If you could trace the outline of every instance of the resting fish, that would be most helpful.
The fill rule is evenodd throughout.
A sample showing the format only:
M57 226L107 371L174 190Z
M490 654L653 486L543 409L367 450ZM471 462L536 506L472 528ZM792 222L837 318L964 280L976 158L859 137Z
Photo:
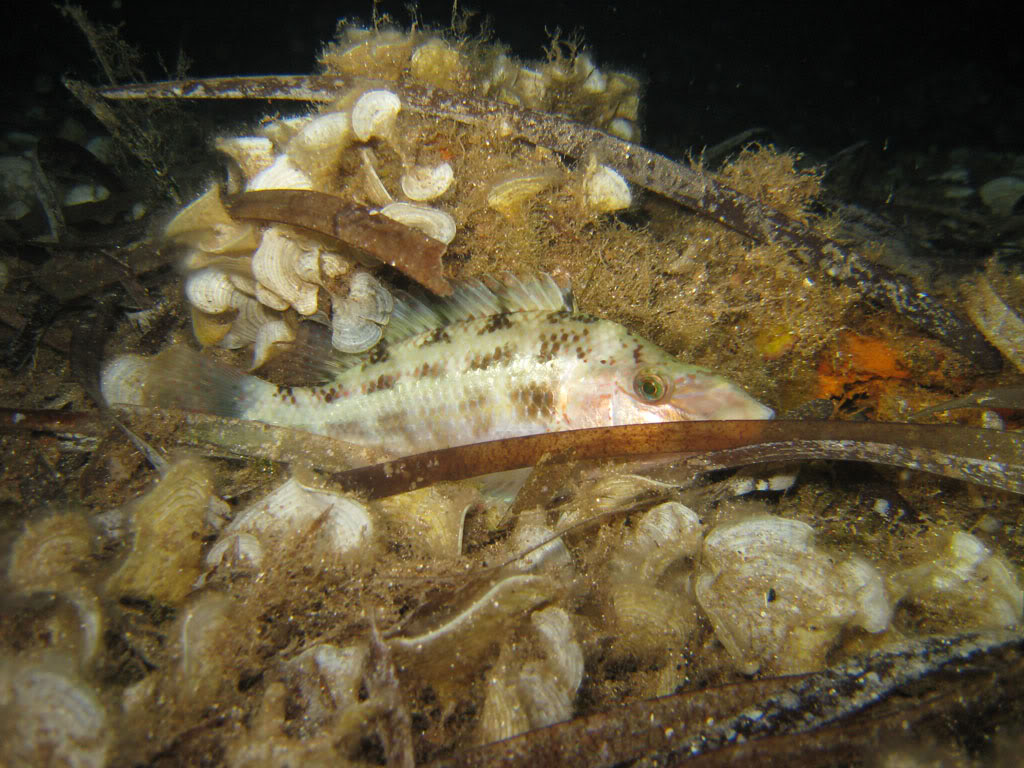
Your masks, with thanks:
M452 298L429 304L408 295L398 297L384 338L365 355L341 360L333 377L325 385L287 388L232 370L192 353L172 352L169 365L155 358L140 390L129 397L136 404L176 407L296 428L371 447L397 456L496 439L580 428L668 421L771 418L774 413L732 382L704 368L686 364L617 323L575 311L573 296L548 274L459 283Z

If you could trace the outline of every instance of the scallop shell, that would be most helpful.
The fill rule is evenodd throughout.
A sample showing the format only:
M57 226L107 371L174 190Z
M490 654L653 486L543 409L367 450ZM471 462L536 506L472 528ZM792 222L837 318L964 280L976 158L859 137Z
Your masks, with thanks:
M432 207L402 202L395 202L380 209L379 213L393 220L417 230L430 237L446 244L451 243L456 233L456 225L454 219L446 213Z
M309 190L313 189L313 182L309 175L296 165L287 153L278 157L271 166L263 170L252 179L246 187L247 191L254 191L272 189L282 189Z
M349 497L309 487L292 478L263 498L241 511L224 532L225 537L245 532L256 537L264 548L288 539L296 539L315 529L318 544L332 555L342 555L367 546L373 534L373 525L363 504Z
M101 370L100 383L101 392L107 404L112 405L118 403L134 405L141 405L143 401L144 385L149 372L149 362L145 357L133 354L125 354L116 357L106 363Z
M358 139L365 142L375 137L386 137L393 127L401 107L401 102L398 96L390 91L381 89L366 92L358 99L352 109L351 122L352 129Z
M488 192L487 199L489 207L511 217L519 214L523 206L543 191L556 183L559 177L557 173L549 170L517 176L505 179L493 185Z
M460 53L441 39L436 37L428 40L417 47L413 52L410 62L410 73L415 80L444 88L455 89L468 78L469 74L465 63Z
M133 503L132 512L135 534L132 549L119 568L106 582L106 590L113 595L126 595L171 604L179 603L187 595L200 572L202 542L195 534L202 529L212 495L212 478L208 467L200 461L188 459L174 464L153 489Z
M208 571L218 570L227 571L232 574L254 572L260 571L264 558L264 550L258 539L252 534L242 532L228 535L219 539L209 551L204 559L204 565Z
M329 112L316 117L300 130L287 144L286 151L294 166L312 178L334 173L341 156L353 140L353 133L350 115L346 112Z
M365 647L357 645L342 648L329 644L321 644L309 648L283 664L281 668L282 678L298 691L298 697L304 705L304 719L316 724L320 724L358 702L359 692L370 651Z
M453 169L449 163L443 162L434 166L416 166L401 176L400 183L403 193L410 199L416 201L427 201L435 199L443 195L450 187L454 179Z
M893 575L890 579L890 585L901 598L945 612L952 610L958 615L970 617L972 623L970 628L1006 627L1019 623L1024 616L1024 594L1016 574L1003 558L995 554L978 538L963 531L955 531L945 542L931 560Z
M291 238L285 236L276 228L270 228L264 234L261 244L252 257L252 267L253 275L260 285L270 290L284 302L284 307L268 302L257 292L257 296L262 302L275 309L282 310L292 305L301 315L313 315L317 310L318 285L301 280L297 272L297 265L305 250Z
M632 142L637 140L638 136L638 132L635 123L628 119L623 117L614 117L607 125L605 129L608 133L623 140Z
M269 167L274 163L276 157L273 142L265 136L241 136L239 137L225 137L217 138L214 145L217 150L227 155L236 162L247 182Z
M775 517L757 517L717 526L704 540L703 555L695 586L697 600L711 620L717 638L723 643L739 670L750 675L767 663L778 673L794 673L823 668L827 652L844 625L872 625L878 632L879 590L871 588L878 580L867 573L868 563L856 562L844 569L837 568L833 558L813 544L813 529L801 522Z
M531 623L538 636L540 645L546 657L546 664L563 688L575 694L582 682L584 670L584 659L581 647L576 640L572 622L567 612L559 607L553 606L536 612L531 615Z
M70 513L45 518L29 525L16 540L10 552L8 568L8 578L12 586L23 591L54 588L90 557L95 534L81 515Z
M189 274L186 278L184 284L185 295L190 304L203 312L215 315L236 309L244 298L236 288L228 274L215 267L209 267Z
M596 65L588 54L584 53L577 56L574 64L574 68L577 74L582 80L581 88L584 93L593 94L605 93L609 84L607 78Z
M520 67L512 89L522 105L531 109L538 109L543 107L548 87L547 79L541 72L525 67Z
M369 200L378 206L384 206L394 201L379 176L373 162L373 152L365 146L360 152L362 160L365 183L364 187Z
M255 369L260 367L270 360L279 349L275 345L292 343L296 337L293 328L283 319L269 322L260 327L254 343L253 358L251 368Z
M588 206L599 213L610 213L628 208L632 203L632 197L628 185L621 175L606 166L592 162L585 175L583 184L585 201Z
M81 768L101 768L106 765L111 738L106 712L100 700L87 684L69 672L74 663L63 657L49 658L46 663L28 664L14 657L0 658L0 708L4 713L3 759L5 764L26 766L57 765Z
M350 280L348 296L332 296L332 346L344 352L360 352L370 348L380 339L393 307L393 299L389 291L368 272L359 271Z

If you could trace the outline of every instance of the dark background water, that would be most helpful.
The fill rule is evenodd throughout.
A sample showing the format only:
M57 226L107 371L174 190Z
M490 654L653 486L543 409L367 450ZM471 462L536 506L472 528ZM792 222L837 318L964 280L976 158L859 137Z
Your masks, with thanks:
M523 57L538 57L550 31L581 29L601 65L634 71L648 81L645 143L672 152L715 143L752 126L765 126L791 144L826 154L863 139L901 149L966 146L1021 151L1024 140L1024 34L1005 12L971 9L965 4L892 10L866 3L823 3L811 10L772 3L704 3L576 2L527 0L521 3L477 4L481 16L489 16L497 36ZM319 45L332 36L338 17L370 17L371 3L309 2L133 2L85 3L95 20L123 24L124 36L145 50L148 75L160 78L160 58L171 66L182 50L194 61L189 72L196 76L310 71ZM63 73L96 81L96 71L79 33L47 3L19 0L9 7L2 50L4 106L8 118L22 108L40 74L56 79ZM421 2L419 16L426 23L446 25L452 8L449 2ZM411 17L402 2L382 3L380 9L406 25Z

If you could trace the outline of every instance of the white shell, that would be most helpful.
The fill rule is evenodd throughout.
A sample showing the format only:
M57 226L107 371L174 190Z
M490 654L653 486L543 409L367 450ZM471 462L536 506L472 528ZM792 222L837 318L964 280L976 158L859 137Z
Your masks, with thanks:
M587 170L584 180L584 194L587 205L592 209L600 213L610 213L628 208L632 203L632 197L628 185L621 175L604 165L593 163Z
M584 78L581 87L585 93L594 94L602 93L607 90L607 78L596 65L590 55L586 53L582 53L576 57L575 64L575 70L578 76Z
M959 613L973 617L975 628L1002 627L1017 624L1024 618L1024 593L1016 575L1004 559L995 554L976 537L963 531L956 531L932 561L895 573L889 581L893 589L910 601L928 604L934 604L942 611L952 607Z
M259 247L252 257L252 270L256 280L286 302L285 306L268 305L276 309L286 309L289 305L295 308L300 314L308 316L316 312L318 288L316 284L306 282L297 275L297 265L304 252L303 248L291 238L285 236L275 227L266 231Z
M884 578L880 571L865 559L857 556L853 556L837 566L836 573L843 583L843 590L852 596L858 608L857 613L850 623L872 633L883 632L891 622L894 607L889 595Z
M454 239L456 232L456 225L454 219L446 213L432 207L402 202L396 202L388 205L381 209L379 213L393 220L415 229L436 240L448 244Z
M561 608L553 606L531 614L531 623L536 631L549 668L564 689L574 694L582 682L584 670L584 660L582 650L575 637L572 622L567 612Z
M320 172L333 170L340 156L353 140L350 116L345 112L331 112L317 116L304 127L287 143L286 152L294 165L312 177Z
M116 357L104 364L100 378L100 388L105 401L110 405L118 403L134 405L142 405L143 389L149 369L149 362L145 357L133 354L125 354Z
M393 306L393 299L389 291L368 272L360 271L351 278L348 296L332 296L332 346L342 351L351 353L363 351L373 346L383 334L382 326L388 322Z
M308 190L313 189L313 184L309 175L295 165L289 155L280 155L273 164L256 175L247 185L247 191L253 191L273 189L285 189Z
M542 106L547 92L547 81L543 74L527 67L520 67L513 88L524 106L531 108L538 108Z
M606 130L609 134L627 141L634 141L637 136L637 130L635 124L629 119L622 117L616 117L607 125Z
M359 97L352 109L351 124L353 131L359 140L364 142L376 137L385 137L390 131L402 106L399 97L390 91L381 89L369 91Z
M242 511L225 530L225 534L248 533L257 537L265 548L272 542L294 537L298 538L315 527L317 542L331 554L338 555L353 551L366 544L372 535L372 524L365 506L356 500L349 497L304 486L296 479L292 478L265 497Z
M264 170L270 167L275 161L275 154L273 142L268 137L254 136L241 136L239 137L222 137L215 140L215 148L231 157L238 165L247 181L252 179Z
M69 189L65 195L63 205L69 207L85 204L95 203L104 201L110 197L110 191L107 187L97 184L79 184Z
M238 572L259 571L264 558L264 550L258 539L251 534L243 533L230 534L219 539L206 555L204 562L207 569L226 569L232 572Z
M383 206L393 202L393 199L381 180L373 163L373 152L365 146L360 152L363 164L363 169L365 180L365 190L370 201L379 206Z
M88 685L69 674L62 674L60 667L73 667L71 661L61 657L44 664L27 664L12 657L0 659L0 708L4 713L3 761L5 765L58 765L79 768L101 768L106 765L110 740L106 712L101 702Z
M227 333L216 345L226 349L236 349L252 343L257 340L261 328L268 323L282 319L280 314L268 308L259 301L244 294L238 292L236 304L239 311Z
M654 507L644 514L634 529L634 533L626 545L644 557L668 550L676 557L693 557L699 552L702 538L702 526L699 518L693 510L678 502L666 502Z
M714 626L716 635L742 673L751 674L767 663L778 673L792 673L823 668L827 652L845 624L885 628L881 621L887 600L866 563L855 562L845 569L837 568L833 558L813 544L813 529L798 521L769 516L751 518L717 526L705 539L702 559L695 584L696 598Z
M504 179L496 183L489 189L487 198L488 206L508 216L514 216L524 204L537 195L557 182L559 178L558 174L549 170L545 170L535 173L525 174Z
M995 178L983 185L979 191L982 201L996 214L1002 216L1009 216L1021 211L1017 210L1018 205L1024 196L1024 179L1010 176Z
M311 647L283 664L281 672L285 680L298 689L299 698L305 705L304 718L315 724L323 723L337 713L358 702L358 696L369 653L367 648L362 646L352 646L341 648L327 643Z
M283 319L269 322L260 327L254 344L252 368L256 369L265 364L275 353L274 345L292 343L295 339L295 334L291 327Z
M184 289L187 300L199 310L211 314L219 314L236 308L240 300L240 294L233 284L228 274L218 269L210 267L193 272L185 278Z
M448 162L443 162L435 166L416 166L405 173L401 178L400 182L403 193L410 199L416 201L428 201L438 198L448 190L454 179L453 169Z
M532 728L540 728L570 719L573 713L573 702L575 691L570 691L552 676L546 665L536 662L527 662L524 666L516 686L516 691L528 716Z
M545 525L526 523L521 523L516 528L511 538L511 546L514 553L529 552L517 558L511 567L523 572L530 572L542 569L553 569L571 565L571 557L561 537L552 539L554 531Z
M274 310L281 311L287 310L290 306L288 302L271 289L262 283L257 283L256 288L255 297L259 303Z

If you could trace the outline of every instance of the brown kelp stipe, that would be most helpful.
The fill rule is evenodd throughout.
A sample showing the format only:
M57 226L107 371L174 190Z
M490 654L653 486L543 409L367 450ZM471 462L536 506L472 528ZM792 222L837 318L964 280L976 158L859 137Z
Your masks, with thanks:
M332 482L345 489L375 499L438 483L536 465L543 457L583 460L672 455L682 473L689 474L773 461L818 459L859 461L915 469L1024 495L1024 434L951 425L916 425L899 423L815 421L713 421L634 425L547 433L450 448L362 466L381 459L370 450L325 437L283 427L167 409L134 407L115 409L126 424L148 442L190 448L206 455L300 463L328 473ZM105 430L98 414L57 411L23 411L0 408L0 433L27 432L97 436Z
M1024 494L1024 436L1014 433L947 425L917 425L869 422L768 421L763 420L686 422L632 425L548 433L439 450L334 474L331 480L346 489L375 499L443 481L453 481L504 470L533 466L546 454L580 460L679 454L679 469L695 473L773 461L819 459L860 461L914 469Z
M505 103L409 83L365 81L335 76L279 75L247 77L227 77L122 85L99 90L107 99L268 99L330 102L352 86L385 87L399 95L406 109L463 123L492 125L497 133L519 135L528 141L573 158L593 157L630 181L759 242L771 242L785 247L806 265L817 267L833 278L856 289L864 297L898 313L987 370L1000 368L1001 356L973 326L901 276L771 208L714 180L709 175L640 146L554 114L532 111ZM68 82L73 91L78 83Z
M293 225L335 239L400 271L438 295L450 295L454 289L442 274L442 256L446 250L446 245L409 227L363 207L354 206L339 198L319 192L304 190L262 190L241 194L225 200L226 209L233 218Z

